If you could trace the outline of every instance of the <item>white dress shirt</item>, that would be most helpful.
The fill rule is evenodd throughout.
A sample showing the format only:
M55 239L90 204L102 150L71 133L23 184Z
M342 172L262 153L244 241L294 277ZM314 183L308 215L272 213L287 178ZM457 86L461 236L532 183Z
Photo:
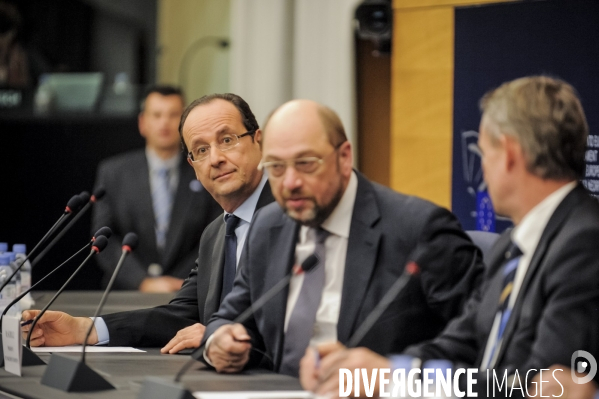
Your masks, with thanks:
M549 195L526 214L518 225L511 231L511 240L519 247L523 254L520 258L514 279L514 282L508 305L509 309L512 309L515 303L530 263L541 237L551 217L558 206L564 199L576 186L577 182L573 181L563 186ZM487 365L491 352L497 336L500 323L500 316L496 314L493 326L488 339L483 359L481 365ZM500 351L502 341L499 342L494 353L494 357L488 367L493 368L497 355Z
M310 341L310 345L317 345L324 342L337 341L337 324L339 317L349 235L353 210L357 192L357 176L352 172L348 185L339 203L328 218L322 223L321 228L330 233L325 242L325 283L319 307L317 311L313 334ZM302 226L299 233L299 241L296 245L295 256L295 263L300 264L315 251L315 229ZM298 298L304 278L303 274L291 277L285 319L285 332L288 325L290 316Z

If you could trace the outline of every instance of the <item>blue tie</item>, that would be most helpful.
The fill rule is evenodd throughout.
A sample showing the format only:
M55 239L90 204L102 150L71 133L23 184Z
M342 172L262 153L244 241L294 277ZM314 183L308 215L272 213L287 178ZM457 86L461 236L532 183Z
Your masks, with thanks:
M517 268L523 253L515 243L512 243L505 254L506 261L505 261L503 269L503 283L498 305L497 315L500 319L497 335L495 339L487 362L484 366L485 369L492 367L495 362L495 353L501 341L512 310L509 306L510 299L512 291Z
M166 237L169 226L173 200L170 185L170 171L166 168L162 168L155 171L155 175L152 195L154 215L155 217L155 229L157 246L160 250L164 249L166 242Z
M225 241L225 249L223 279L223 283L221 295L221 303L224 298L232 289L236 273L236 267L237 239L235 231L241 219L232 214L227 214L225 217L226 228Z

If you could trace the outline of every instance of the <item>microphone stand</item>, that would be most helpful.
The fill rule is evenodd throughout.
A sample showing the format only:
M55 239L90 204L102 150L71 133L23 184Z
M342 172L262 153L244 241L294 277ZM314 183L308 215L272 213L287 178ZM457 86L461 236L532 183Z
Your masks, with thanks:
M176 375L173 382L157 377L146 377L142 384L138 399L158 399L167 397L181 399L194 399L194 397L180 382L182 377L197 360L202 356L206 341L191 353L191 358L183 366ZM320 261L317 255L312 254L302 262L301 266L294 266L291 272L284 277L236 318L232 323L243 323L259 309L289 284L292 276L311 271Z
M15 298L5 309L0 317L0 334L1 334L2 325L2 321L4 317L12 306L19 301L27 294L48 277L58 270L72 259L79 254L88 247L92 243L88 243L82 248L77 252L38 281L27 290ZM34 364L27 364L31 361L31 357L27 355L29 352L25 350L24 353L22 365L25 366L40 364L34 358L33 360ZM0 335L0 367L4 367L4 358L2 340L2 336ZM36 356L38 360L40 358Z
M137 245L137 236L133 233L129 233L123 238L122 253L114 272L97 308L89 328L83 341L82 348L82 356L80 361L61 354L53 354L41 380L41 384L49 386L67 392L91 392L116 389L112 384L85 363L85 351L88 339L94 327L94 323L105 303L109 293L123 264L126 257Z

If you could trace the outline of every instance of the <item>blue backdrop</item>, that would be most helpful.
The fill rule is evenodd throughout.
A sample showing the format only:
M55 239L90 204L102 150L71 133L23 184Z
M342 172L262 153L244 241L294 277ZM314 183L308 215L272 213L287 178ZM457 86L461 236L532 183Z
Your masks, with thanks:
M535 1L457 8L455 14L455 56L453 142L452 209L466 229L485 229L501 231L512 224L500 218L495 223L492 217L492 208L485 195L480 166L480 158L473 143L477 141L480 116L478 102L484 93L506 81L528 75L546 74L566 80L579 91L590 127L589 148L586 155L587 165L587 176L583 182L595 196L599 196L599 164L596 159L599 148L599 0L551 0L547 1ZM480 207L477 211L477 196Z

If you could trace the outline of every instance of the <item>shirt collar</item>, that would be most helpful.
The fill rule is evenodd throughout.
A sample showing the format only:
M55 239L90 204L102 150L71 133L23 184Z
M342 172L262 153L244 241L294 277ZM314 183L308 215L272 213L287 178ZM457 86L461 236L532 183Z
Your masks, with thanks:
M348 185L341 199L329 217L322 223L321 227L331 233L344 238L349 238L353 210L357 193L357 175L352 171Z
M260 196L268 178L265 172L264 173L258 186L255 190L233 213L234 215L247 222L247 223L251 223ZM224 214L225 215L229 214L226 211Z
M145 151L146 156L150 172L153 172L158 170L165 169L171 170L176 169L180 161L180 153L178 153L172 157L165 160L159 157L154 150L146 146Z
M511 234L512 241L517 245L524 254L532 254L536 248L543 232L551 217L556 209L563 200L576 186L578 182L574 181L561 187L549 195L526 214L520 223L513 230Z

